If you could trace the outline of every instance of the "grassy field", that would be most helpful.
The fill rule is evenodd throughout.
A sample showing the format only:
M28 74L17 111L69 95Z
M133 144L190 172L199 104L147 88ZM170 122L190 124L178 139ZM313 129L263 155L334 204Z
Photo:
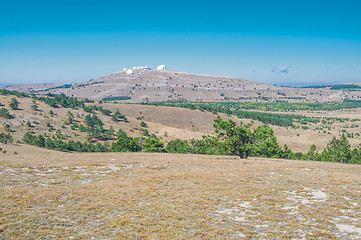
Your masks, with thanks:
M130 153L72 153L56 152L25 145L6 145L7 154L0 153L0 239L178 239L286 239L290 238L303 239L350 239L361 238L361 166L331 163L252 158L245 160L233 157L193 155Z

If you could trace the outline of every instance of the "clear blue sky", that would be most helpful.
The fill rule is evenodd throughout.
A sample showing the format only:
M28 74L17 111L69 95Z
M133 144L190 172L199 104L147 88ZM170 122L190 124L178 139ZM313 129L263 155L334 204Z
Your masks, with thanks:
M296 1L288 0L206 1L170 0L166 1L136 0L128 1L116 0L22 0L0 0L0 84L23 83L64 83L84 81L120 70L124 67L147 65L154 67L163 63L170 69L196 73L240 77L251 80L281 85L297 86L349 82L361 82L361 0L308 0Z

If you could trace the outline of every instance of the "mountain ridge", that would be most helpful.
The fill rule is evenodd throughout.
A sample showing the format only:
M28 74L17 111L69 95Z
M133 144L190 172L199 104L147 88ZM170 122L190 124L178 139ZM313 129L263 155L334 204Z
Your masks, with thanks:
M211 102L224 101L261 100L274 101L278 100L295 101L318 101L323 102L351 100L361 100L361 92L356 89L332 89L331 84L321 88L298 88L277 86L243 79L235 77L223 76L217 76L168 70L133 69L129 75L126 70L116 72L94 79L88 81L70 84L30 84L14 85L6 87L6 89L20 91L37 94L45 94L49 93L58 94L62 93L68 96L80 97L100 100L104 98L126 96L130 97L126 102L182 101L207 101Z

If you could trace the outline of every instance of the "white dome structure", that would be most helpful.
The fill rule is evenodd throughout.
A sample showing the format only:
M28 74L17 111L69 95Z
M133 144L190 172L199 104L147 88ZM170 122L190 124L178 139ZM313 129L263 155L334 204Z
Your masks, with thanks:
M127 71L127 68L123 68L123 71Z
M149 66L145 66L144 69L149 70L150 70L150 67Z
M157 68L157 70L166 70L166 66L164 65L159 65Z
M134 73L132 69L128 69L126 72L126 74L130 75L133 74L134 74Z

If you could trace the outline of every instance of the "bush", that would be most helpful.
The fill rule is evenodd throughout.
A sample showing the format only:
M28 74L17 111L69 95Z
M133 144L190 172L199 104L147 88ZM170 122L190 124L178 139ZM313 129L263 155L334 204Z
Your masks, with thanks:
M0 117L2 117L6 119L10 119L11 117L11 116L8 109L4 108L0 108Z
M142 131L142 135L145 136L149 136L149 133L147 129L145 129Z
M147 127L147 125L143 120L140 124L141 127Z
M31 104L31 109L34 111L38 111L38 105L34 104L32 106Z
M5 143L3 144L12 143L13 139L11 135L10 134L0 133L0 143Z
M9 124L5 124L4 128L5 130L5 131L9 132L13 131L10 129L10 125Z

